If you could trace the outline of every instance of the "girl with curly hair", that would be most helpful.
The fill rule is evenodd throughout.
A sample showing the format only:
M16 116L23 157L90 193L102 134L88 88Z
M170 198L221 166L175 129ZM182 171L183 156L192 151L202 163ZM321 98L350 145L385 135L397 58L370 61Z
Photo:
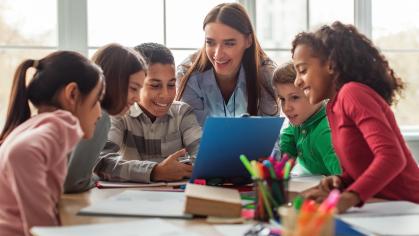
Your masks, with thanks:
M327 115L331 130L333 145L342 165L343 173L338 176L330 176L322 180L319 185L305 192L304 196L321 201L333 187L343 190L338 205L338 211L343 212L353 206L360 206L371 197L376 197L391 200L404 200L419 203L419 169L403 138L390 106L400 95L404 85L401 79L397 77L385 58L366 36L363 35L353 26L335 22L331 25L322 27L313 33L304 32L297 35L293 42L292 49L293 63L297 73L295 85L300 88L309 99L311 104L315 104L325 99L330 99L327 106Z

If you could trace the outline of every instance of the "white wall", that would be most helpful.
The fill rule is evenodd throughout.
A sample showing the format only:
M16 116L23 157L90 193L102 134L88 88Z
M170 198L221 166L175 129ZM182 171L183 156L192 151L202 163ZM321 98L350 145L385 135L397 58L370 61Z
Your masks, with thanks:
M407 140L407 143L412 153L412 154L415 158L418 163L419 163L419 140Z

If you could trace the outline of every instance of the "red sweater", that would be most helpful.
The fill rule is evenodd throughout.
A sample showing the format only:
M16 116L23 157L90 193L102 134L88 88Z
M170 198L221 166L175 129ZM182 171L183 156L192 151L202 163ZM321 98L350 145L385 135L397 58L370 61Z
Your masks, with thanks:
M368 86L357 82L349 82L342 87L331 101L327 104L327 114L331 130L333 144L343 169L342 179L347 191L353 191L359 194L361 201L365 202L368 198L375 197L393 200L405 200L419 203L419 169L401 134L393 113L390 107L381 96Z

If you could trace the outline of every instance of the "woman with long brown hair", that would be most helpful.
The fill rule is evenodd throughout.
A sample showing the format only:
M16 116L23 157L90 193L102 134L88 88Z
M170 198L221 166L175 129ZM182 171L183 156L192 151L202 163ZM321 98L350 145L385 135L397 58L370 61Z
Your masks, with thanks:
M203 124L207 116L213 116L236 117L244 114L255 115L279 115L279 109L271 82L275 65L263 51L257 39L249 17L244 7L237 3L223 3L213 8L205 18L203 26L205 33L205 44L199 51L189 57L178 69L177 75L178 83L178 90L177 99L185 102L192 106L200 124Z

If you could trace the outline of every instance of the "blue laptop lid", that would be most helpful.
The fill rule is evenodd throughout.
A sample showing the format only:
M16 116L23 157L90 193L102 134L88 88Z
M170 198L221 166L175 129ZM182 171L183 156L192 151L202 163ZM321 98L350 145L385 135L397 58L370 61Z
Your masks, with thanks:
M225 182L230 182L243 184L251 181L250 176L239 159L240 154L245 154L249 160L257 160L262 157L268 157L272 151L275 143L279 138L279 132L284 120L282 117L243 117L239 118L225 117L208 117L204 125L204 129L202 138L190 181L192 182L196 179L205 179L208 181L212 179L221 179Z

